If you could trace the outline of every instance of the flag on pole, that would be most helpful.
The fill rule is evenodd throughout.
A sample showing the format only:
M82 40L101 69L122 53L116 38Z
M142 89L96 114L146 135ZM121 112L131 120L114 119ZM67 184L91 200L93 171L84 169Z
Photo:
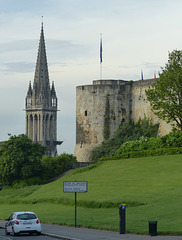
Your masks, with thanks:
M100 65L102 62L102 35L101 33L100 44Z
M154 79L156 79L156 70L154 73Z
M141 68L141 80L143 80L143 70Z

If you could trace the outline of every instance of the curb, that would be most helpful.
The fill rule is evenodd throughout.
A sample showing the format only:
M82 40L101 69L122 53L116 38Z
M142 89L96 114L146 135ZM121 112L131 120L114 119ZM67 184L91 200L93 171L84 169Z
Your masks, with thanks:
M68 240L81 240L76 238L72 238L65 236L57 235L55 234L42 232L41 235L48 236L59 239Z

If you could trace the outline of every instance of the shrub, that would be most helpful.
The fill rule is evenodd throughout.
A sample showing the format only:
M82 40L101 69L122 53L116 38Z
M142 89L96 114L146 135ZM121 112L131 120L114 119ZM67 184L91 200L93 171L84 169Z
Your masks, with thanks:
M163 137L162 138L165 146L170 147L181 147L182 145L182 132L171 132L171 133Z
M130 141L126 142L122 144L120 148L116 151L115 155L119 155L123 153L134 151L148 150L152 150L157 149L163 147L163 143L160 137L155 138L151 138L143 137L143 136L138 139L140 140Z
M159 137L155 138L154 137L150 138L144 137L140 137L139 140L131 141L126 142L122 144L118 150L116 151L115 155L120 155L124 153L136 151L147 150L152 150L165 148L176 147L182 147L182 133L180 132L173 132L163 137Z
M91 151L90 157L90 161L96 162L99 158L103 157L114 156L117 149L125 142L138 139L142 136L147 137L156 137L158 132L158 129L159 125L157 124L153 124L152 120L148 118L144 117L144 119L139 119L138 123L134 123L134 121L124 122L126 123L121 123L119 127L111 138L105 141L98 147L97 147Z
M35 185L39 185L43 183L42 179L39 177L34 177L26 179L18 180L13 181L12 186L13 188L18 189L23 188L29 186Z

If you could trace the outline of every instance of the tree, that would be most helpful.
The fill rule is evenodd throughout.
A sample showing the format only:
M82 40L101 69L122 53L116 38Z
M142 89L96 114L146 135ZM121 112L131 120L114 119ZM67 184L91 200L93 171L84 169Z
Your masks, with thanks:
M169 57L168 62L165 66L159 74L159 79L157 79L155 83L146 91L147 99L150 103L152 110L159 118L164 120L168 123L173 122L173 127L175 125L178 129L182 130L182 51L175 50L169 53Z
M64 153L60 155L55 157L53 157L44 155L42 158L41 162L42 166L42 171L41 175L44 180L47 181L51 179L52 178L60 176L62 174L73 167L73 164L77 162L76 159L76 157L71 154Z
M13 181L23 179L39 176L41 172L41 159L43 155L45 152L46 148L38 143L32 143L32 142L26 135L22 134L18 136L10 136L9 140L2 143L1 147L0 148L0 180L2 184L4 184L11 185Z

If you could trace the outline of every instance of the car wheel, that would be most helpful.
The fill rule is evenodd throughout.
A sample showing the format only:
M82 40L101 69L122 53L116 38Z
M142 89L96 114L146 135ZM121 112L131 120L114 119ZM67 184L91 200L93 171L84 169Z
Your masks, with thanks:
M37 232L37 235L41 235L41 232Z
M12 235L15 236L16 236L16 234L14 230L14 228L12 228Z
M5 234L7 235L11 234L7 231L7 227L5 227Z

